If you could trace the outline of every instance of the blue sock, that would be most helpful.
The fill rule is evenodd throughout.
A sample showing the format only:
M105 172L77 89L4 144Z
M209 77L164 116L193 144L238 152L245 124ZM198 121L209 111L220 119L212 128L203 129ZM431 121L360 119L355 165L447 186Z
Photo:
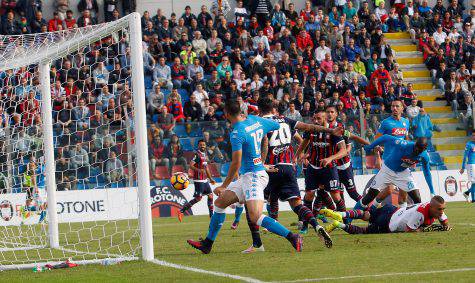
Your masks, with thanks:
M236 206L235 210L235 214L234 223L240 222L241 216L243 212L244 208L244 206Z
M475 202L475 184L472 184L470 190L471 195L472 199L472 202Z
M287 237L289 235L290 231L278 222L270 217L266 216L264 216L263 220L262 218L262 223L258 224L273 233L279 235L283 237Z
M216 238L225 220L226 214L224 213L219 213L215 211L212 216L211 219L208 232L207 239L214 241Z

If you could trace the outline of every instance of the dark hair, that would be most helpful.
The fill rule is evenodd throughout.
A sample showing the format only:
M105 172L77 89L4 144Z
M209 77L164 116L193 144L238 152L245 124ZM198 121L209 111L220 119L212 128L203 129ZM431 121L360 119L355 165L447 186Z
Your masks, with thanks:
M334 105L328 105L325 109L325 111L329 109L329 108L333 108L338 115L338 113L339 112L336 106Z
M397 98L398 99L395 99L390 103L395 102L399 102L404 105L403 101L401 99Z
M445 202L444 198L438 195L434 195L436 196L432 197L432 200L437 202L441 204L445 203Z
M226 101L224 109L225 113L226 113L229 115L234 117L239 115L241 112L241 110L239 102L235 99L231 99L231 100Z
M269 98L267 97L263 97L258 100L258 107L261 114L266 114L271 113L274 107L273 105L273 101Z
M198 142L198 144L202 142L206 144L206 141L204 139L200 139Z

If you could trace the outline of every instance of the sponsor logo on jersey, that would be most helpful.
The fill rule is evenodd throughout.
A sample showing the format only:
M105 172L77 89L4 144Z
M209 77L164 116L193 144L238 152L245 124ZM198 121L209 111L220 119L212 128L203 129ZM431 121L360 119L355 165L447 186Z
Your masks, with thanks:
M327 142L313 142L313 144L312 142L313 146L320 147L325 147L329 146L329 143Z
M253 161L254 165L258 165L262 163L261 157L257 157L259 158L254 158Z
M454 196L457 193L458 189L458 185L456 180L453 176L449 176L445 179L445 183L444 185L446 193L450 196Z
M406 157L402 157L401 160L402 161L401 166L406 168L413 167L418 163L418 160L414 160Z
M246 127L245 130L246 132L250 132L257 129L257 128L261 127L261 124L258 122L255 123L251 125Z
M289 145L285 145L287 146L276 147L272 149L274 150L272 151L274 155L278 155L283 152L287 151L289 149Z
M403 136L407 135L407 129L405 128L393 128L392 131L392 135L395 136Z

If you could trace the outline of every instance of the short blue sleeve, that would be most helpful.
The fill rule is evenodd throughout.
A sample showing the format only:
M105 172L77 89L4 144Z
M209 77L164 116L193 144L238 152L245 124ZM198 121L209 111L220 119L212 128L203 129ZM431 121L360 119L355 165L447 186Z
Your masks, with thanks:
M236 129L232 131L230 135L230 139L233 153L235 151L242 150L242 146L245 140L244 136Z
M383 135L386 134L387 134L387 127L388 125L387 120L383 120L379 127L377 132Z
M276 130L279 130L280 126L281 125L277 122L273 120L259 117L256 116L255 119L260 122L262 126L265 133Z

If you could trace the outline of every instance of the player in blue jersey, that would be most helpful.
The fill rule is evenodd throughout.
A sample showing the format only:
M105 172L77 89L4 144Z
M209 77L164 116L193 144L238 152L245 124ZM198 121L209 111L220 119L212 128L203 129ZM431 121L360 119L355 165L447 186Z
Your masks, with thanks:
M303 239L300 235L292 233L278 222L271 218L262 214L264 199L264 188L268 185L269 178L261 156L261 149L262 141L268 132L280 129L279 123L271 120L251 115L246 118L242 115L239 103L235 100L227 100L225 107L225 116L230 121L233 128L230 137L232 149L232 159L227 176L222 185L215 188L214 193L219 196L215 202L215 209L210 222L208 233L205 239L197 241L191 240L187 240L188 244L206 254L210 252L214 242L225 220L225 209L232 204L238 202L246 204L247 209L247 213L251 222L263 227L271 232L287 239L298 252L302 251ZM239 171L240 176L236 181L232 181Z
M464 197L469 201L469 197L471 193L471 202L475 204L475 132L473 132L471 141L468 141L466 145L462 165L462 169L460 170L460 174L464 173L465 169L467 169L468 180L471 184L471 186L468 190L463 193Z
M391 116L383 120L376 134L376 139L384 135L390 135L405 140L409 132L409 127L410 125L409 120L401 116L404 110L404 106L402 100L394 100L391 104ZM389 185L388 187L383 189L376 197L365 197L356 203L355 209L360 209L366 206L374 200L374 205L378 206L386 197L390 195L395 188L394 185ZM407 200L407 194L403 190L399 190L399 202L400 206L406 206ZM379 150L375 150L376 160L376 166L379 170L382 166L382 161ZM375 177L370 179L367 186L373 182Z
M363 199L368 198L374 199L379 193L381 189L385 188L389 185L397 186L401 190L406 191L415 203L421 203L419 191L414 181L410 168L415 166L418 162L422 162L422 169L427 183L431 192L434 192L430 168L430 161L429 156L426 150L428 144L426 138L418 138L416 142L408 141L389 135L384 135L376 140L371 144L364 147L366 152L370 152L377 146L383 145L385 149L383 156L383 164L381 169L373 180L367 193ZM362 208L367 208L364 204Z

